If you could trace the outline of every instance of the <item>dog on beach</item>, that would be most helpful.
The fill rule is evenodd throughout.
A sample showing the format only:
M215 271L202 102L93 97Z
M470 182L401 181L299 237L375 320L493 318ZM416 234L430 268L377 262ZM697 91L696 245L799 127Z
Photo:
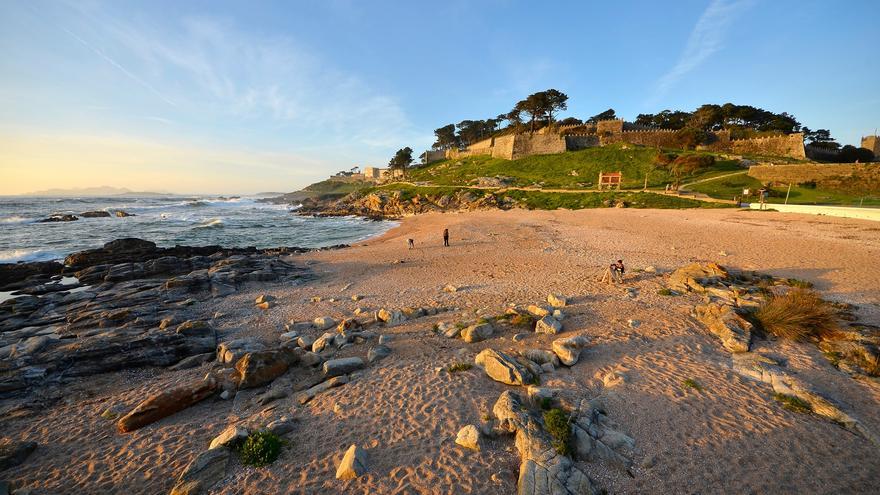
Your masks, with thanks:
M412 238L408 239L408 247L409 249L413 249L414 247L414 239L410 239Z

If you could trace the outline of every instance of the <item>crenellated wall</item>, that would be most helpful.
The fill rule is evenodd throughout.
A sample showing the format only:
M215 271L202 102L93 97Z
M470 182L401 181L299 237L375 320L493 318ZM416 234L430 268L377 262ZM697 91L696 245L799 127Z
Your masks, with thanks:
M566 144L566 150L573 151L600 146L600 137L594 134L568 134L564 136Z
M803 141L803 133L793 133L787 135L763 137L730 141L729 147L729 151L739 154L748 154L763 155L782 156L799 159L805 159L806 157Z
M623 131L619 133L607 135L599 134L600 144L603 146L615 143L624 143L654 147L665 147L670 148L677 147L677 135L675 130L657 129L659 130L643 130Z

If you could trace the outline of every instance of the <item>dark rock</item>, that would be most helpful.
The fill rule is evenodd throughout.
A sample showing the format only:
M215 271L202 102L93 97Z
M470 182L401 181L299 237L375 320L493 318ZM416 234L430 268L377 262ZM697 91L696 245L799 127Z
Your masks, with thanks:
M210 379L201 382L180 386L161 392L146 399L117 422L117 428L120 433L130 432L164 418L189 407L209 397L217 388L217 383Z
M37 447L37 443L28 441L24 442L14 442L9 439L0 440L0 470L3 470L20 465L24 462Z
M70 214L60 214L56 215L53 215L45 219L39 220L38 223L64 222L74 221L79 220L77 216Z
M32 277L37 280L44 281L48 281L51 276L60 274L63 268L63 264L53 261L48 261L44 262L10 263L0 263L0 290L6 291L18 289L29 285L33 285L34 281L22 284L28 279Z
M111 217L110 213L106 211L87 211L89 212L84 212L80 214L81 217L86 218L98 218Z

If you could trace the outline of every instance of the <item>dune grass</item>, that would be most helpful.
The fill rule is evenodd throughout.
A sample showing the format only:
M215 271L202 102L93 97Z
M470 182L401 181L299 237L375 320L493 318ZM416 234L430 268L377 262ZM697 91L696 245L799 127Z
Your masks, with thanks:
M802 341L814 339L833 339L838 329L838 319L836 310L827 302L821 299L816 292L805 288L793 288L784 294L771 296L769 300L756 311L754 316L764 330L779 337L796 341Z

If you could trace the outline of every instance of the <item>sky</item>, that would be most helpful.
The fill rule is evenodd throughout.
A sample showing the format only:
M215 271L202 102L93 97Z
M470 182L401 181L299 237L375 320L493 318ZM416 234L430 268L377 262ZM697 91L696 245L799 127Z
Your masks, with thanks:
M612 107L626 120L665 109L692 110L702 104L734 102L792 114L810 129L828 128L841 144L854 144L880 126L880 68L875 55L880 38L876 1L701 0L592 2L466 1L176 1L0 0L0 195L47 189L107 185L141 191L229 194L295 190L336 172L358 166L384 166L399 147L410 146L418 153L432 145L434 128L463 120L495 117L532 92L555 88L569 95L568 115L584 119Z

